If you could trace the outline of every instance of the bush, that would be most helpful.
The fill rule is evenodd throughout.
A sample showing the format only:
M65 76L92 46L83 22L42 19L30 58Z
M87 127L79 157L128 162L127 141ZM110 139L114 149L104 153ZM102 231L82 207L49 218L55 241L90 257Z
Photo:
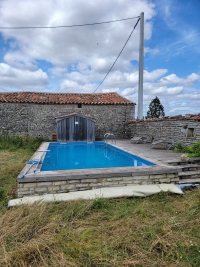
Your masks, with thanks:
M180 143L179 142L176 146L175 145L173 150L176 152L180 152L185 153L186 151L186 147L185 147Z
M194 145L190 146L187 147L186 152L188 157L200 157L200 140L198 143L197 141Z
M197 142L193 145L185 147L180 143L179 143L174 147L174 151L177 152L187 153L185 154L189 157L200 157L200 141L198 142Z

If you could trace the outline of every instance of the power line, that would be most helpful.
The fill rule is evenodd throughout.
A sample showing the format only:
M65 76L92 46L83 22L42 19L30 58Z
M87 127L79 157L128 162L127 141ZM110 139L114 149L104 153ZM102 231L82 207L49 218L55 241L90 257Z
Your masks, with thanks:
M46 29L47 27L47 29L51 28L49 29L60 28L68 28L77 27L90 26L104 24L112 23L117 22L129 20L136 18L139 18L139 16L135 17L121 19L102 22L89 23L83 24L66 25L58 26L26 26L22 27L24 26L14 27L0 27L0 29Z
M139 18L136 23L134 27L129 36L120 52L117 57L113 64L109 70L104 78L98 86L94 91L93 93L95 93L98 88L99 88L106 78L114 66L120 56L129 40L137 25L140 19L141 18Z

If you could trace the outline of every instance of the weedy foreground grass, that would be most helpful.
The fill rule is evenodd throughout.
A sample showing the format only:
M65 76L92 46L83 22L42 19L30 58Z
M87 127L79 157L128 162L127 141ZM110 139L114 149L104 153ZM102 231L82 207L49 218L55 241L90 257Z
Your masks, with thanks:
M105 267L123 266L130 267L167 267L181 267L200 266L200 189L193 189L180 196L168 193L160 193L147 198L134 198L83 200L55 203L19 206L6 210L6 203L2 194L0 221L0 267L44 267L48 266ZM31 151L19 149L13 152L6 150L0 150L0 156L3 161L0 177L0 182L3 187L6 197L11 197L16 188L15 180L18 173L22 168L25 161L29 159Z

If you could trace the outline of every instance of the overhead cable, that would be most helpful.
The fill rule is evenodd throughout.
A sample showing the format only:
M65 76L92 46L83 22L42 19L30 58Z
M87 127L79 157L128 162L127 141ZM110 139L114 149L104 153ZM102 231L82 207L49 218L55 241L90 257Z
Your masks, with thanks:
M104 24L112 23L117 22L128 20L134 19L135 18L139 18L139 16L135 17L121 19L108 21L100 22L91 23L79 24L69 25L53 26L25 26L9 27L0 27L0 29L46 29L63 28L80 27L86 26L90 26Z
M125 43L123 47L118 55L116 59L107 73L104 78L100 83L97 88L93 91L94 94L104 81L114 66L120 56L129 40L137 25L140 19L141 18L139 18L136 23L128 38Z

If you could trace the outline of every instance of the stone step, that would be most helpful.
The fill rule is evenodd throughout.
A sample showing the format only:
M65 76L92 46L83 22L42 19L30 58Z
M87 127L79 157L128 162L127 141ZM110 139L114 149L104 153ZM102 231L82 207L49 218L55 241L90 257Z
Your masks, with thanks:
M195 171L198 170L196 171L200 170L200 165L198 164L189 164L181 166L183 172L190 171Z
M200 170L195 170L197 171L187 171L179 172L178 177L179 175L179 182L180 184L189 183L195 183L200 184Z
M200 178L197 178L193 179L181 179L179 182L179 184L200 184Z
M200 178L200 170L196 170L198 171L190 171L180 172L178 173L179 177L183 177L184 178L189 177L193 176L192 177L196 178Z
M189 161L181 161L181 159L175 159L165 160L164 162L168 164L169 165L175 165L173 166L181 165L196 164L200 164L200 157L192 157L194 158L190 158Z

